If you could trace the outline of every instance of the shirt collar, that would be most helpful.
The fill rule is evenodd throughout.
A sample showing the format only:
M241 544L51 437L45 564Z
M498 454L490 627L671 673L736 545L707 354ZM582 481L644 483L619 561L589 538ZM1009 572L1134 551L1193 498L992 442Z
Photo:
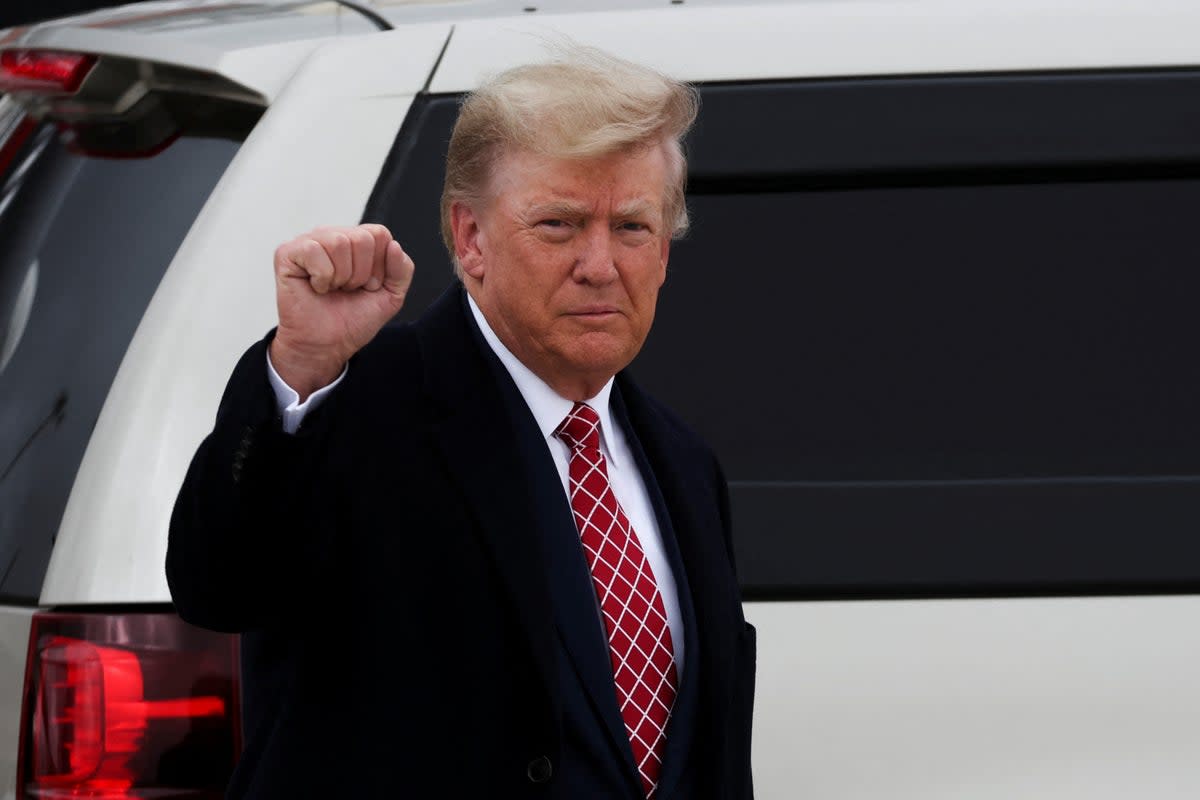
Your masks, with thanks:
M473 298L468 292L468 303L473 316L486 342L505 367L530 410L543 436L549 439L573 408L574 402L561 396L509 351L492 329ZM610 405L611 393L614 379L610 378L595 396L586 401L596 412L600 420L600 430L602 442L607 458L614 468L621 468L611 437L615 431Z

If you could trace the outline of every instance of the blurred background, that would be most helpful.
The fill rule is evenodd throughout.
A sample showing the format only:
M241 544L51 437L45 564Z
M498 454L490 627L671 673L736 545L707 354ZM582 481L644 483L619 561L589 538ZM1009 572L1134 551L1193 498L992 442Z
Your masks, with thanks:
M131 2L138 0L6 0L0 4L0 29L84 12L99 8Z

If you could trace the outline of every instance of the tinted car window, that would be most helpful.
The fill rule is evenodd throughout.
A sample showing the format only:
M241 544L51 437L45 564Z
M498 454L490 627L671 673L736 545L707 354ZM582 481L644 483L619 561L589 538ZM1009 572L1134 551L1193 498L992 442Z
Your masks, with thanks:
M676 248L656 330L637 367L642 380L683 405L692 421L706 431L734 481L928 481L1200 475L1200 370L1190 368L1200 342L1200 318L1193 303L1200 291L1200 247L1190 214L1200 200L1200 181L1185 180L706 195L692 198L695 229Z
M153 157L113 160L89 157L69 151L48 124L35 132L0 181L0 421L0 601L31 603L37 600L56 532L84 449L125 349L164 271L206 198L237 150L236 141L184 137Z
M1200 93L1200 75L1189 72L820 81L701 87L703 111L689 144L692 232L675 246L654 332L632 368L639 380L702 432L720 455L730 480L741 582L751 597L925 596L1193 591L1200 587L1200 379L1192 368L1200 324L1191 309L1200 284L1190 215L1200 194L1200 113L1187 99ZM431 97L418 104L402 132L365 215L398 230L420 266L407 317L449 283L449 267L437 236L436 196L457 98Z
M695 230L676 247L655 330L634 368L642 382L685 414L717 448L731 481L741 566L758 590L767 594L814 593L1093 591L1189 585L1198 572L1194 531L1200 520L1200 374L1192 367L1200 331L1192 300L1200 289L1200 244L1192 233L1189 210L1200 198L1200 181L1183 180L706 195L693 198Z

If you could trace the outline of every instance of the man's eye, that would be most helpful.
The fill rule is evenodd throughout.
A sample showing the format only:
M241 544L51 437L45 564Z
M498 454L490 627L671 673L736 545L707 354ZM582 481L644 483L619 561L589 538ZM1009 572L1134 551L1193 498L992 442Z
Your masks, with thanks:
M623 230L635 232L649 231L649 226L643 223L630 221L632 222L626 222L621 224L620 229Z
M539 222L538 225L556 228L564 228L568 226L568 224L565 220L559 219L547 219Z

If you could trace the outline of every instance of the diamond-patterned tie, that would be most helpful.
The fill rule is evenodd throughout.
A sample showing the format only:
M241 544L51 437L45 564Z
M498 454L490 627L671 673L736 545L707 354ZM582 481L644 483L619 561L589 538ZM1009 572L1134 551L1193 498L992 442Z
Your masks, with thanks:
M609 483L605 459L599 449L599 417L587 404L577 403L555 433L571 450L569 465L570 500L592 576L608 636L617 699L647 799L654 796L662 764L666 728L677 690L672 640L661 595L643 549Z

